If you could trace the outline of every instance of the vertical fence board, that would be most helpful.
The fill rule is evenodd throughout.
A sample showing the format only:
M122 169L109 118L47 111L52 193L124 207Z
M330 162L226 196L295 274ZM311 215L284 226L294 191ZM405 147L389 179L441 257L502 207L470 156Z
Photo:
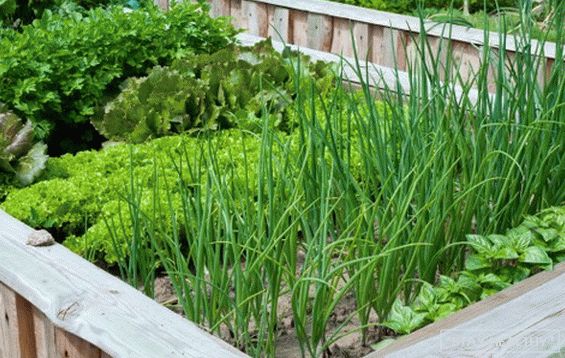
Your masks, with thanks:
M289 26L289 19L290 13L288 9L278 7L270 5L267 10L268 11L269 21L268 36L277 41L286 42L290 41Z
M355 22L353 26L353 32L354 44L353 44L356 48L357 53L361 61L362 60L366 60L370 54L369 50L370 46L369 44L370 34L370 28L368 24L359 22ZM351 55L355 54L354 53L352 48Z
M230 0L213 0L211 1L210 2L210 15L213 17L226 16L230 16Z
M333 17L321 15L318 14L310 13L307 18L307 47L310 48L322 51L330 51L331 49L333 30Z
M52 322L41 312L35 308L33 310L34 333L35 337L35 342L37 354L38 357L55 357L56 353L55 344L55 328Z
M432 57L436 63L439 76L442 81L446 80L446 73L448 73L446 68L448 56L449 46L449 40L444 39L440 38L430 38L428 40L430 44L430 49L431 53L426 49L427 62L430 67L433 65L432 61Z
M307 31L308 27L307 20L307 13L299 11L292 10L290 13L290 24L292 36L292 43L300 47L308 47L308 40Z
M268 35L268 20L267 5L263 3L253 2L255 1L242 0L242 14L245 19L246 27L245 27L249 33L255 35L265 37Z
M457 41L452 42L452 52L454 65L457 66L456 70L464 81L466 81L472 77L478 70L480 66L480 59L481 55L479 49L469 46L468 44Z
M396 31L396 37L397 39L395 43L396 47L394 49L396 64L393 60L393 66L395 66L400 70L406 71L408 67L408 52L411 48L411 36L409 32Z
M332 41L331 52L342 54L344 56L349 57L353 57L355 53L354 49L355 49L360 59L364 61L367 57L372 55L369 53L370 43L370 28L368 24L358 22L358 24L347 19L341 19L335 18L333 22L334 24L333 39Z
M331 52L338 54L343 54L344 56L348 56L348 48L350 48L351 38L350 40L351 23L349 20L341 18L335 18L333 22L333 30Z
M247 27L247 18L248 17L244 16L242 5L242 0L230 0L230 15L232 20L232 24L235 28L239 28L244 29Z
M55 336L56 356L64 358L101 358L101 351L93 345L75 336L55 327Z
M19 358L20 354L19 338L16 300L16 294L11 290L0 282L0 357Z
M394 68L397 63L396 58L398 55L398 49L403 47L400 41L400 31L387 27L380 27L374 26L371 35L372 61L380 65L392 68Z
M34 327L33 308L30 302L26 300L22 297L16 294L16 304L18 327L18 337L20 349L20 356L23 358L33 358L37 357Z

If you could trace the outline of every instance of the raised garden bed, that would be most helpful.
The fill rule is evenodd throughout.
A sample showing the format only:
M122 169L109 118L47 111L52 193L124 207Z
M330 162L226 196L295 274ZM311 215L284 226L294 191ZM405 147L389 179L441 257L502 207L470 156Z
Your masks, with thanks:
M26 244L34 230L0 211L0 357L58 357L81 358L126 357L236 357L245 355L148 298L128 285L57 244L44 247L34 247ZM563 341L565 317L562 313L565 308L565 264L560 264L552 271L538 274L440 321L402 338L398 341L365 357L413 357L445 355L501 355L509 353L544 354L559 353L565 346Z
M481 50L490 63L477 62L476 77L463 70L455 75L433 51L415 51L433 41L451 44L426 23L419 29L385 26L382 31L417 33L421 41L404 34L406 53L390 68L362 60L376 53L371 44L356 55L345 41L338 13L321 13L323 2L305 1L307 16L289 2L240 2L247 28L265 36L270 31L261 15L278 14L294 44L292 48L245 33L236 37L224 20L212 21L199 9L183 4L165 14L152 10L100 9L73 15L53 15L62 50L55 56L37 45L37 57L17 48L53 32L49 18L6 36L1 43L12 46L10 56L0 54L0 76L11 84L0 92L8 107L0 109L2 164L1 208L34 228L49 230L57 241L124 280L113 277L58 246L26 245L33 230L5 214L0 214L0 280L5 319L0 354L30 354L41 351L71 356L83 350L91 356L220 356L248 354L254 356L364 356L377 343L439 321L425 332L465 317L473 308L453 313L481 299L500 300L498 292L565 259L563 165L563 62L548 60L539 52L552 46L522 39L502 52L485 45ZM91 150L46 159L40 138L64 153L60 138ZM373 34L381 25L354 17L346 21ZM533 293L528 293L492 311L519 310L519 301L529 302ZM314 40L326 17L331 17L331 36ZM379 353L402 352L415 333ZM142 296L137 289L196 323L200 328ZM113 37L111 26L118 22L130 30ZM158 298L158 282L167 285L167 299ZM322 51L335 45L339 53L350 52L348 58ZM532 291L553 292L555 280ZM513 67L496 55L512 52ZM84 127L99 136L77 136ZM466 65L455 51L455 67ZM541 320L554 325L551 312ZM556 58L562 55L562 47L553 46ZM480 322L488 322L490 314L484 313ZM33 340L24 332L38 331ZM201 332L209 331L226 342Z

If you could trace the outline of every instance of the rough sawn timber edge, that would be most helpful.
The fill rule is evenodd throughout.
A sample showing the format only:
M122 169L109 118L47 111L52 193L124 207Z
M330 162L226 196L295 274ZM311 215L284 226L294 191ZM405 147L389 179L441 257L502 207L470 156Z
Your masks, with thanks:
M243 357L247 356L226 343L202 330L193 323L157 303L122 281L92 264L58 244L45 247L34 247L26 245L27 236L34 230L0 210L0 282L26 300L49 319L53 325L90 343L112 357L218 357Z

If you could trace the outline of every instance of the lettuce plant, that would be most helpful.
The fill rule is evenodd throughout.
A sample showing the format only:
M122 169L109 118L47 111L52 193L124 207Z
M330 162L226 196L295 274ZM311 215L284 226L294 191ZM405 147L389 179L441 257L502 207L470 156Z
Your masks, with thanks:
M0 106L0 171L6 175L14 177L17 183L24 186L31 184L44 168L47 160L46 150L46 146L43 142L34 143L34 133L32 125L29 121L25 122L15 114L9 111L2 111Z
M302 76L317 76L317 82L331 81L332 76L327 65L312 64L304 57L300 58L295 54L288 53L281 55L274 50L269 42L265 41L249 48L230 47L212 54L193 55L176 61L169 67L156 67L150 71L147 77L130 79L126 81L119 96L105 106L103 113L93 120L94 126L106 137L112 140L139 143L148 139L186 131L201 130L211 130L235 127L256 131L261 128L261 119L265 111L272 127L282 130L289 130L292 125L288 120L290 116L286 115L286 109L297 93L293 81L294 70L293 65L300 60L303 70Z

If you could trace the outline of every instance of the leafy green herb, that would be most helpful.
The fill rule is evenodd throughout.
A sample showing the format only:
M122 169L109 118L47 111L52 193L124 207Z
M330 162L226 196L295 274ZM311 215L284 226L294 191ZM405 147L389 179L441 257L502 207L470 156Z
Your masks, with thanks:
M467 235L469 247L472 251L467 258L464 271L460 272L455 279L442 275L436 287L428 283L423 284L413 304L403 306L400 301L396 301L390 314L383 325L392 329L399 334L407 334L420 327L423 323L415 312L422 314L426 323L434 322L472 303L485 298L522 280L541 269L551 269L554 264L564 260L562 243L565 239L565 206L547 209L535 216L528 216L521 225L508 231L505 235Z
M80 133L87 127L76 124L87 123L98 107L104 104L108 96L116 92L120 82L129 77L144 75L146 71L156 65L164 65L189 53L213 52L231 43L235 32L225 19L211 19L200 5L182 2L165 13L153 7L127 12L121 7L99 8L69 16L46 12L42 18L23 28L21 32L9 31L0 32L0 99L22 116L32 121L38 138L46 138L54 129L75 125L75 132L64 132L65 138L80 141Z

